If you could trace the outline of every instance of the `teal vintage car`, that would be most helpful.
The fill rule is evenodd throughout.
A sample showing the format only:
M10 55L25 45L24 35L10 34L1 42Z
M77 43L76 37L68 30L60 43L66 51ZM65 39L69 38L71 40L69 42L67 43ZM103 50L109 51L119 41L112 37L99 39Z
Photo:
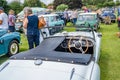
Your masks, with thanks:
M49 27L55 27L53 28L49 28L50 35L51 34L53 34L62 30L64 26L64 20L62 20L58 14L43 14L45 15L41 15L37 16L39 17L43 16L46 22L46 26Z
M20 33L18 32L9 32L5 30L1 29L0 30L0 56L8 54L10 56L11 56L19 52L19 48L20 38Z
M49 27L56 26L64 26L64 21L60 18L58 14L47 14L43 15L39 15L38 17L39 17L43 16L47 24L47 26L51 26Z
M78 20L77 18L76 26L80 26L84 24L86 25L84 26L89 26L93 28L95 30L99 29L100 27L99 22L99 18L97 14L98 13L82 13L78 15ZM86 24L87 23L89 24Z

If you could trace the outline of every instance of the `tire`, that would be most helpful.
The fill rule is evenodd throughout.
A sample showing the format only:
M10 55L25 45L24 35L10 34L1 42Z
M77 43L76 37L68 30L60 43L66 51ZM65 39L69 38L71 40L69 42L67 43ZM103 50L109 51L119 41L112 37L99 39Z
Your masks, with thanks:
M117 22L115 21L114 19L113 23Z
M11 56L17 54L19 51L19 46L18 41L14 40L10 42L8 50L8 56Z

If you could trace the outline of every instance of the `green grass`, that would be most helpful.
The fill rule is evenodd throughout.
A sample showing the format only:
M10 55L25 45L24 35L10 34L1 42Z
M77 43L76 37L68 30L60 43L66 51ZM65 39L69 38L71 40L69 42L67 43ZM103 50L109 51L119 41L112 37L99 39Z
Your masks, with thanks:
M120 37L119 39L116 35L116 32L118 32L117 24L107 25L101 24L101 29L98 31L101 32L103 36L102 36L101 51L100 62L99 62L101 73L101 80L119 80L120 78L119 73L120 75L120 68L119 70L120 66L119 62L120 60ZM20 52L23 51L28 50L28 46L26 36L22 34L21 36L21 40L22 44L20 46ZM65 30L69 31L67 32L74 31L75 31L75 28L73 27L65 27ZM0 57L0 63L1 63L7 59L9 58L6 56L2 56L4 57Z
M65 27L64 30L69 32L74 31L75 31L75 27Z
M119 80L120 78L119 73L120 75L120 68L119 70L120 66L119 62L120 60L120 38L117 37L116 34L118 31L118 29L117 24L113 24L111 25L101 25L100 33L101 31L103 36L102 38L101 51L100 63L99 61L99 63L101 71L101 80Z
M21 43L20 48L20 52L27 50L28 50L28 45L27 38L25 34L21 34Z

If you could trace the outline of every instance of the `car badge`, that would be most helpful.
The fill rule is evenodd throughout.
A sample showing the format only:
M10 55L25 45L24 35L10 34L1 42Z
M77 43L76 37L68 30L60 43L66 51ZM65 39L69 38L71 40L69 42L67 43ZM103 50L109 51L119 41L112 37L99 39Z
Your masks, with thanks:
M39 60L35 60L34 64L37 65L41 65L42 64L42 60L38 59Z

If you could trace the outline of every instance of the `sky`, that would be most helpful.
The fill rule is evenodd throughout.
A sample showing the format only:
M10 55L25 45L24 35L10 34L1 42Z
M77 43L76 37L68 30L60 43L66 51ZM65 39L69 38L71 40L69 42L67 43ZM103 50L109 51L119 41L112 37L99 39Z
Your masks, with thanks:
M48 5L49 4L53 2L55 0L41 0L39 1L43 2ZM5 0L9 2L15 1L13 0ZM20 1L22 3L25 1L23 0L17 0Z

